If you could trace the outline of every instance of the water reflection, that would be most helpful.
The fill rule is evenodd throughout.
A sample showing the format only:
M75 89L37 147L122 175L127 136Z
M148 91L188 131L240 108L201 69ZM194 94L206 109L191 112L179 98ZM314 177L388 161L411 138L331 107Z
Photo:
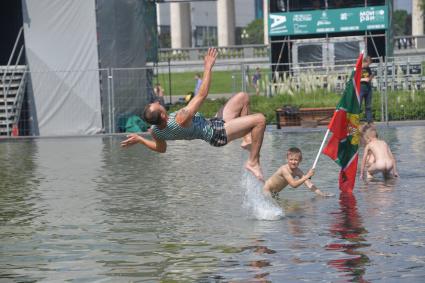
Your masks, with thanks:
M314 198L310 199L302 200L287 199L280 202L284 209L286 216L287 230L290 234L296 238L301 238L307 231L305 230L309 227L309 223L312 220L307 216L316 215L316 210L314 204Z
M0 145L0 207L0 225L6 225L12 221L16 224L18 223L23 224L28 221L29 224L32 217L37 213L32 213L34 208L36 197L32 195L33 189L40 181L33 177L36 169L36 163L33 159L37 154L37 147L35 143L29 142L1 142Z
M339 212L333 214L335 221L330 228L331 235L338 239L335 243L328 244L326 247L327 250L343 252L346 256L328 261L328 265L333 267L351 277L350 281L361 282L369 282L363 279L366 270L366 266L371 260L359 249L370 246L369 245L366 240L367 231L363 226L362 219L357 209L356 197L350 193L341 193L339 200L340 208ZM342 244L340 240L344 241Z

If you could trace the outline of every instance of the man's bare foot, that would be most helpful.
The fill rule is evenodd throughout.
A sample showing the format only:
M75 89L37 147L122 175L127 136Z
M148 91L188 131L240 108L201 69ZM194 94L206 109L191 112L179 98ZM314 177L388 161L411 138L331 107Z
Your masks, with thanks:
M245 168L250 171L251 171L256 178L261 181L264 182L264 179L262 171L260 166L259 163L257 163L253 165L248 162L245 164Z

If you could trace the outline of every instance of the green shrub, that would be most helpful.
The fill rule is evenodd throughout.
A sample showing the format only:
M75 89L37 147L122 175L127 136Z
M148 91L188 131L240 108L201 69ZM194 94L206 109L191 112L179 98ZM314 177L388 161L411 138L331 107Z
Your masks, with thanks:
M310 93L300 92L292 95L288 94L280 94L272 97L258 96L250 96L251 101L250 106L251 112L256 113L263 113L266 117L268 125L276 123L276 117L275 110L284 106L303 107L336 107L341 95L323 90L318 90ZM395 92L388 92L388 116L389 120L408 120L425 119L425 92L420 92L399 91ZM218 110L224 105L227 99L221 99L211 100L207 99L199 111L206 117L213 117ZM378 92L373 92L372 105L373 117L375 121L381 121L381 94ZM175 104L170 109L171 112L182 108L185 104ZM364 118L364 113L362 113L360 118ZM364 109L364 103L361 108Z

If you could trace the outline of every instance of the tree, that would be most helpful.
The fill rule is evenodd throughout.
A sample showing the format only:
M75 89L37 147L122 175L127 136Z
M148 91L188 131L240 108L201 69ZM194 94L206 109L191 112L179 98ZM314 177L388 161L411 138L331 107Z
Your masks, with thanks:
M425 0L420 0L419 3L420 9L422 10L422 14L424 14L425 8ZM425 21L424 23L424 29L425 27ZM412 7L413 10L415 7Z
M256 19L247 25L245 29L244 28L245 32L248 36L242 38L242 44L263 44L264 40L264 32L263 19Z
M419 5L422 11L425 11L425 0L420 0Z
M393 14L394 31L394 35L396 36L409 35L411 34L411 15L405 10L395 10Z

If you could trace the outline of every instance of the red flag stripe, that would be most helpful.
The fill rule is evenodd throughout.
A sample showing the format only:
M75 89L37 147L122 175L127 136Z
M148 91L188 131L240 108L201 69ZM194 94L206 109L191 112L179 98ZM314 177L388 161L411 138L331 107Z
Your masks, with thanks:
M353 189L354 189L357 171L358 158L358 154L356 153L354 158L345 168L340 171L339 178L339 185L341 192L348 193L352 193Z
M360 105L360 85L362 69L363 53L363 51L358 58L356 63L354 80L353 82L356 95Z

